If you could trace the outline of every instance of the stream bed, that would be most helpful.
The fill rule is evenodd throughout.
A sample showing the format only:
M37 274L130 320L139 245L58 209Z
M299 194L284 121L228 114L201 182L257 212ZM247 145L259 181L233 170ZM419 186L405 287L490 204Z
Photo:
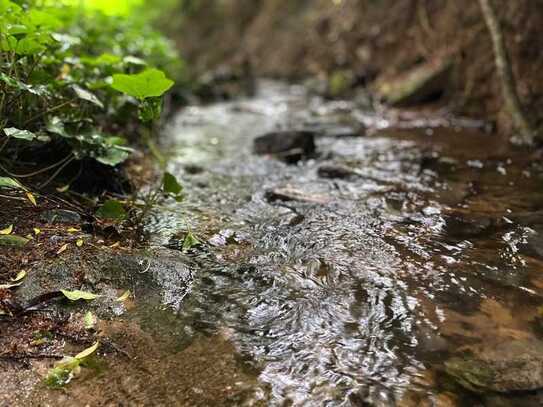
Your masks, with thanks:
M190 275L183 291L165 292L158 307L135 304L118 325L110 324L110 332L122 332L128 353L139 355L134 360L113 362L103 375L72 383L57 405L75 400L92 405L442 406L485 405L541 405L543 353L541 314L543 280L542 267L543 197L541 160L530 152L512 150L474 121L399 111L376 112L355 102L326 101L311 95L302 87L263 81L255 98L186 108L178 113L167 127L163 146L170 159L169 170L184 182L186 201L155 210L147 227L153 248L168 247L168 257L179 257ZM271 156L253 153L253 139L266 133L295 129L314 133L315 153L289 163ZM185 253L179 250L187 224L205 245Z

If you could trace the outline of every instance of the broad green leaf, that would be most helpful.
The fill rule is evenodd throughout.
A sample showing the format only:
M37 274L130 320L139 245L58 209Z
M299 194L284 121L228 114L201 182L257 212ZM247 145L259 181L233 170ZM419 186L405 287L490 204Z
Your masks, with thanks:
M86 300L90 301L95 299L99 296L98 295L88 292L77 290L72 291L68 290L61 289L62 294L71 301Z
M76 355L75 358L81 361L94 353L95 353L99 346L99 342L96 342L94 345L84 350Z
M173 86L174 82L166 77L164 73L157 69L148 69L140 73L131 75L123 74L117 74L113 75L112 88L119 91L141 100L150 97L158 97L162 95Z
M95 158L97 161L103 164L111 166L115 166L125 161L130 156L131 150L129 149L117 146L109 146L106 150L105 154Z
M110 199L105 202L98 210L95 215L100 218L105 219L120 221L126 218L126 212L122 203L116 200Z
M67 138L71 137L70 136L66 131L62 119L56 116L54 116L48 119L46 126L46 130L51 133Z
M21 236L15 235L9 234L11 235L0 235L0 246L15 247L22 247L28 243L29 239L26 238Z
M83 100L87 101L101 108L105 108L103 104L94 94L89 91L84 89L79 86L73 84L72 88L78 97Z
M16 180L12 178L6 177L0 177L0 188L4 188L17 189L25 190L25 188Z
M163 190L165 193L174 195L178 195L182 192L183 188L182 187L177 180L175 176L168 172L165 172L163 176Z

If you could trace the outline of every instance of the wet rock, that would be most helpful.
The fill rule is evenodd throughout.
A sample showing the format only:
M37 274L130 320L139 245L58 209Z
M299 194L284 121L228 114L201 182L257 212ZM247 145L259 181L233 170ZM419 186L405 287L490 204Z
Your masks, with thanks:
M395 106L406 106L415 105L429 101L435 98L441 94L446 90L450 76L452 64L449 59L444 58L430 61L417 66L396 78L389 80L381 80L377 85L377 93L380 99L386 103Z
M304 158L310 157L314 154L316 149L315 144L315 135L313 131L299 130L291 130L289 131L281 131L268 133L258 137L254 141L254 152L259 155L271 155L279 159L288 163L295 163Z
M96 253L95 256L82 258L76 254L67 254L56 260L42 265L38 268L30 271L17 291L17 299L24 304L39 296L63 289L81 289L102 295L90 304L97 308L97 312L102 315L108 316L113 309L115 297L104 294L113 290L130 291L148 305L178 309L188 289L192 276L188 262L178 253L174 254L166 250L155 250L144 253L120 254L105 252Z
M236 238L236 234L233 230L229 229L225 229L215 234L209 239L208 238L208 243L214 246L225 246L229 244L235 244L239 242Z
M347 166L336 164L326 164L320 166L317 171L318 176L322 178L335 179L348 179L358 177L361 175L355 170Z
M310 194L303 191L288 187L282 188L276 188L265 192L265 197L268 202L284 201L283 202L293 201L309 203L325 204L329 202L330 198L327 196L316 194Z
M41 213L40 217L42 221L52 224L79 224L82 220L81 215L76 212L68 210L62 209L51 209Z
M471 238L480 236L486 233L490 233L497 224L496 220L490 217L473 215L459 212L449 214L445 217L446 221L445 231L450 237L459 238Z
M523 391L532 391L543 388L543 342L533 339L527 340L514 340L493 346L486 344L480 345L474 349L472 353L463 357L454 357L445 363L446 372L455 379L460 385L474 392L483 393L489 391L504 393Z

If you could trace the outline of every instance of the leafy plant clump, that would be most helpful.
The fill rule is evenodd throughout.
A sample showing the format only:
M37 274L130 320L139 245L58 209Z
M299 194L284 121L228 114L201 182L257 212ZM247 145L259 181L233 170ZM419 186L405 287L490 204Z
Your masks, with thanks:
M162 105L162 95L174 84L162 69L170 74L182 72L182 66L165 39L150 29L140 18L124 16L110 16L99 11L49 2L0 0L0 170L4 175L19 179L18 169L34 166L24 177L47 173L52 179L74 161L93 160L107 166L115 166L125 161L133 150L128 144L149 131L140 123L154 121L159 117Z

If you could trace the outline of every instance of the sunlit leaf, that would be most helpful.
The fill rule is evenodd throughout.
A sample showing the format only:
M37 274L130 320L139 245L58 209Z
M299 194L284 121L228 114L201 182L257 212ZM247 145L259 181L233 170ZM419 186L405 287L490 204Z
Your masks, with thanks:
M26 189L18 182L18 181L12 178L6 177L0 177L0 188L23 189L22 190Z
M59 255L65 251L67 250L68 246L68 244L65 244L61 246L56 253L58 255Z
M118 302L123 302L129 298L131 294L132 293L128 290L127 290L122 295L115 300Z
M25 270L21 270L11 281L16 282L18 282L22 280L26 277L27 273Z
M27 130L23 130L16 128L13 127L9 128L4 128L3 130L6 135L6 136L14 138L29 141L35 140L36 136L35 134Z
M33 228L34 233L35 235L39 235L41 233L41 229L37 228Z
M94 345L86 349L79 353L75 356L76 359L81 360L86 358L95 353L99 346L99 342L96 342Z
M37 202L34 196L31 192L26 192L27 199L35 206L37 206Z
M88 301L96 299L98 295L88 292L77 290L72 291L68 290L61 289L62 294L71 301L86 300Z
M76 244L77 247L82 247L84 243L83 239L77 239Z
M113 75L113 81L111 85L114 89L141 100L150 97L159 97L172 87L174 83L173 81L167 78L163 72L157 69L148 69L140 73L131 75L123 74L117 74Z
M0 235L8 235L12 233L13 229L13 225L11 225L6 228L1 230L0 231Z

